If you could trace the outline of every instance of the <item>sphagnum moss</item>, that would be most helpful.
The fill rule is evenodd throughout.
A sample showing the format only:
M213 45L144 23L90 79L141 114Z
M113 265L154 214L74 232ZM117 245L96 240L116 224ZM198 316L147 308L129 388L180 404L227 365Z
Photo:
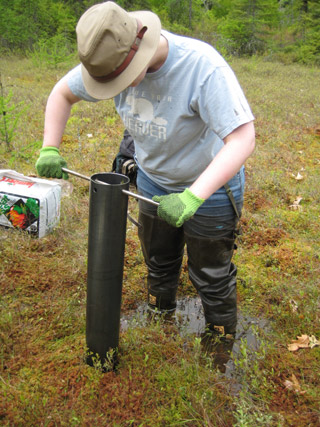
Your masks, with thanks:
M319 425L319 347L301 349L295 353L288 352L287 344L299 334L320 336L319 311L319 284L318 193L315 188L319 178L318 165L320 86L313 83L320 80L320 69L266 62L256 59L233 59L232 63L256 117L257 149L247 163L247 189L242 221L243 235L239 237L236 261L239 268L239 311L269 320L271 330L258 332L265 346L252 359L244 342L242 358L238 361L240 381L247 383L245 389L233 396L229 378L214 368L206 356L199 353L194 345L196 337L182 338L177 330L163 323L148 322L142 327L134 324L120 334L120 362L116 372L103 373L84 364L88 206L88 185L72 176L73 193L62 200L60 224L52 234L37 242L26 234L0 229L0 417L2 425L88 425L92 426L165 425L207 426L252 425ZM61 64L56 71L36 70L27 59L10 58L1 60L1 72L4 89L12 88L14 102L23 101L29 108L20 119L11 153L0 143L0 167L14 169L26 175L35 173L34 165L41 145L45 104L51 88L66 71ZM113 158L117 153L123 130L111 100L95 104L79 103L74 109L64 137L62 150L70 168L89 176L94 173L110 171ZM122 314L134 311L145 299L146 272L135 228L128 222ZM184 264L179 297L193 294ZM300 387L289 391L286 381L292 381L293 375ZM302 198L296 211L290 207L298 196ZM132 200L130 207L133 215L137 215L137 207Z

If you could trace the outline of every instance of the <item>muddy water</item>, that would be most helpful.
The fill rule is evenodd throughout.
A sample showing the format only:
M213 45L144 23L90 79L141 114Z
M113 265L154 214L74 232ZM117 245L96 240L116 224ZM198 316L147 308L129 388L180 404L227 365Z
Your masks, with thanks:
M191 297L177 300L177 306L176 310L163 318L164 322L168 322L174 325L182 337L202 337L203 346L203 350L212 357L217 368L229 378L234 381L234 387L233 392L236 393L241 389L241 381L239 381L239 369L237 369L237 360L244 357L243 350L245 348L245 356L252 359L259 350L260 344L259 331L266 331L268 327L266 320L255 318L238 312L238 322L235 340L230 343L220 345L216 345L216 339L209 343L205 342L205 323L202 305L199 297ZM132 316L122 316L121 321L121 330L124 331L130 327L147 325L150 321L150 313L146 304L142 304ZM151 318L158 315L151 314Z
M192 334L200 335L205 329L205 324L201 302L199 298L185 298L177 301L177 306L176 310L162 317L164 321L172 323L177 326L181 335L186 336ZM134 314L130 316L123 316L121 319L121 329L126 330L133 322L139 326L147 325L152 317L157 317L157 314L153 314L149 312L147 304L145 303L139 306Z

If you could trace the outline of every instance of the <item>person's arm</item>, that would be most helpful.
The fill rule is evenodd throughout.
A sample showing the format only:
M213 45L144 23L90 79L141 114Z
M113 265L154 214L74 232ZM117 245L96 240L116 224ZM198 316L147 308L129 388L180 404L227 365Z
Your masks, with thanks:
M170 224L176 227L182 226L184 222L192 217L204 201L225 184L239 171L241 167L254 150L255 142L255 135L253 121L240 126L227 136L224 140L225 145L219 152L209 165L192 185L181 193L174 193L163 196L154 196L153 200L159 202L157 211L159 216Z
M196 196L203 199L207 199L215 192L224 185L239 171L241 167L252 153L255 146L255 134L253 122L249 122L237 128L224 139L225 144L206 169L190 187L190 191Z
M50 178L68 178L68 174L61 169L67 167L67 163L60 154L59 148L65 128L67 122L69 118L72 105L81 99L73 94L69 88L65 79L59 81L50 94L47 103L45 115L44 137L42 149L40 151L40 155L35 165L38 175Z
M43 147L50 146L59 148L66 124L69 118L72 105L81 100L73 94L69 88L65 80L62 80L56 84L48 98L45 115L44 138L43 143Z

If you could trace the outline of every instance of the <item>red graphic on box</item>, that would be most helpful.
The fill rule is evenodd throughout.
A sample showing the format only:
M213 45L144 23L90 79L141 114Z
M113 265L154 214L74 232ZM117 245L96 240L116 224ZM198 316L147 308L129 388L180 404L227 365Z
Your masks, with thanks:
M31 188L35 183L34 182L30 182L18 180L13 178L3 177L0 180L0 182L5 182L14 185L23 185L29 187L27 188Z

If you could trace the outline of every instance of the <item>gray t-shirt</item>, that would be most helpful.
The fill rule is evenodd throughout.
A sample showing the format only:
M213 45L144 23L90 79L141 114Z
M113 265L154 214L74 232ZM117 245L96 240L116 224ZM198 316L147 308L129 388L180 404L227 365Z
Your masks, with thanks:
M252 113L241 88L231 68L213 47L201 41L176 35L163 30L162 34L167 38L169 45L168 57L160 69L152 73L148 73L137 87L129 87L114 98L116 108L125 126L135 140L137 162L144 172L156 183L170 190L180 190L192 184L208 165L223 145L223 139L239 126L254 119ZM71 91L80 98L90 101L96 101L87 94L82 82L80 65L66 76Z

